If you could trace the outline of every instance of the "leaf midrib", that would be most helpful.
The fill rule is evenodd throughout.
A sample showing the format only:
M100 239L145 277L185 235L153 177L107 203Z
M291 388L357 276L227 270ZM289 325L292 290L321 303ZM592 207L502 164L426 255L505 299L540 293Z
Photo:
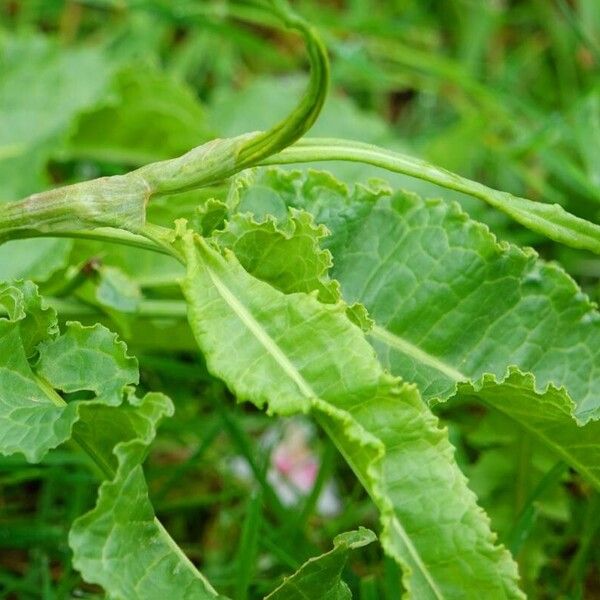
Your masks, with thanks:
M469 377L454 368L436 357L429 354L417 346L385 328L375 324L368 334L373 337L409 356L419 362L435 369L457 382L471 381ZM531 426L523 420L515 417L513 413L505 409L501 405L488 402L475 391L477 398L488 407L500 412L523 428L564 459L579 471L585 474L588 479L600 491L600 478L595 475L576 457L568 451L568 447L558 444L544 434L542 430ZM498 382L500 386L506 382Z
M440 359L428 353L412 343L383 327L376 325L368 332L368 335L381 341L388 345L413 358L417 361L433 368L437 370L456 382L466 381L470 378L464 374Z
M223 299L229 306L247 328L256 338L265 349L275 360L286 374L292 379L306 398L311 399L319 397L301 374L285 354L281 348L269 334L254 317L211 268L205 265L208 274L215 287Z
M308 382L303 377L281 348L250 312L212 269L205 262L203 266L219 294L241 321L282 368L285 373L294 381L302 393L310 400L319 398ZM403 540L416 565L421 569L423 576L437 599L444 600L431 574L422 559L417 549L394 513L391 519L391 524ZM368 486L363 484L367 490ZM351 465L353 461L348 461Z

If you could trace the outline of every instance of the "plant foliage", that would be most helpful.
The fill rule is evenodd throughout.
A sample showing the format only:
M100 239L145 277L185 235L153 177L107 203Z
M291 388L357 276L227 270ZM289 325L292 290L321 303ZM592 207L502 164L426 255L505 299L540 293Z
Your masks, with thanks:
M384 553L386 596L425 599L523 599L554 540L546 529L533 544L529 564L519 553L543 511L567 522L564 478L587 500L588 536L581 542L565 585L582 580L598 527L596 494L600 489L600 318L595 305L558 263L545 260L533 249L501 240L508 218L554 243L600 255L600 225L560 206L502 192L395 150L335 138L303 138L326 105L330 68L324 44L315 29L281 0L228 4L233 19L295 30L306 45L311 70L300 102L272 127L255 132L250 114L248 132L220 138L189 89L151 65L138 69L110 58L111 48L62 49L42 37L3 36L0 132L0 300L0 454L45 466L76 456L87 472L86 488L98 491L69 514L71 564L90 590L115 598L248 598L250 593L268 598L344 599L384 587L347 567L348 556ZM203 556L189 556L162 522L165 498L224 429L241 453L255 486L245 507L232 583ZM230 414L230 399L249 404L238 414L310 420L340 455L366 509L327 531L327 543L316 544L304 530L328 482L325 457L299 507L287 506L303 486L301 478L281 496L275 490L267 441L252 449L251 426L241 426ZM452 199L429 199L374 179L346 183L327 170L281 168L285 165L324 161L368 165L443 188ZM156 433L162 421L179 445L196 439L194 452L158 477L144 465L171 446ZM75 174L50 190L49 160L104 165L96 178ZM506 504L489 498L501 481L532 476L538 484L519 488L514 519L506 519ZM481 200L506 218L496 231L468 216L472 198ZM183 1L179 14L158 2L152 9L173 19L195 18L192 4ZM523 453L517 472L503 461L518 443ZM273 567L273 555L282 563L267 586L256 574ZM223 24L209 2L203 18ZM278 522L284 532L277 542L270 537ZM209 409L195 419L201 402Z

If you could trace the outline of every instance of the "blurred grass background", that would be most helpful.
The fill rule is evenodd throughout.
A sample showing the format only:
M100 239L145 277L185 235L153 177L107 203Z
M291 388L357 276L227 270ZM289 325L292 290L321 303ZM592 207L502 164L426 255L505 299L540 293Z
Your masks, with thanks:
M319 28L332 54L332 95L311 135L352 138L406 151L494 187L539 201L559 203L577 215L600 222L600 2L596 0L297 0L293 6ZM273 21L251 2L168 0L0 0L0 200L9 200L55 185L126 170L144 163L176 155L211 138L266 128L293 105L305 82L306 56L298 38L272 27ZM334 535L359 524L377 528L376 512L335 449L316 432L306 429L303 448L318 464L315 487L308 495L296 494L296 507L287 507L273 475L273 456L291 425L272 421L248 407L236 407L226 390L207 374L182 327L166 320L139 328L109 314L140 360L144 388L167 391L177 403L176 417L164 423L146 467L157 515L219 590L239 600L260 597L309 557L329 548ZM442 407L460 461L500 537L517 554L525 588L532 598L600 599L600 501L587 485L500 417L467 403ZM18 457L0 458L0 598L102 598L101 591L83 583L71 568L66 536L71 521L94 502L96 483L80 456L58 449L38 465L28 465ZM148 296L171 297L174 278L172 266L90 244L53 240L0 247L0 278L31 276L48 292L59 290L68 267L97 256L129 273ZM349 184L377 177L422 194L458 200L473 217L486 222L500 238L535 247L547 259L560 261L594 300L600 298L600 258L544 241L469 198L411 179L352 164L321 164ZM345 576L357 598L367 600L400 598L399 571L373 544L353 558ZM167 223L204 198L207 194L182 195L175 215L171 203L152 206L153 219ZM341 506L331 514L319 509L319 496L328 487Z

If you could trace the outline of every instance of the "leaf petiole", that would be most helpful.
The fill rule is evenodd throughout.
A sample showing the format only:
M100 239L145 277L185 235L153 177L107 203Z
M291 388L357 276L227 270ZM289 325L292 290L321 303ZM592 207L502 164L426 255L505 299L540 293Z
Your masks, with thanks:
M560 205L536 202L494 189L422 160L369 144L349 140L320 138L306 138L287 148L279 153L261 161L260 165L276 165L328 161L344 161L366 163L389 171L403 174L433 183L442 187L463 193L483 201L506 214L522 225L553 240L574 248L585 249L600 255L600 226L565 211Z
M77 447L78 447L89 457L105 478L110 480L114 478L116 473L110 464L91 446L87 442L87 441L77 434L77 431L73 430L71 439ZM51 401L58 407L66 407L67 403L45 379L34 372L33 376L38 386Z

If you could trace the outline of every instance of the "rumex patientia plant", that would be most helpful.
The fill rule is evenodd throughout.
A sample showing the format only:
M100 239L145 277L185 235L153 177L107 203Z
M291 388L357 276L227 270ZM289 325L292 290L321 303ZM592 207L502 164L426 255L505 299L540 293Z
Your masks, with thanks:
M127 174L86 181L0 205L0 241L42 237L70 237L135 247L166 256L181 265L180 285L190 330L211 374L223 382L239 402L249 402L273 416L309 415L335 444L379 512L378 544L403 573L397 587L409 598L522 598L517 567L508 549L500 543L456 461L448 432L431 409L440 403L474 399L519 426L557 458L549 477L558 478L567 466L578 472L592 488L600 488L599 405L595 383L600 374L600 326L596 309L558 266L541 261L534 252L498 241L485 226L471 220L455 203L424 199L374 183L349 190L326 172L283 171L276 166L334 160L364 162L476 197L535 232L562 244L600 253L600 227L558 207L512 196L410 157L355 141L303 137L316 121L327 94L329 69L326 51L315 30L285 4L274 0L255 4L303 36L312 69L305 95L289 116L269 130L211 141L177 158L148 164ZM212 598L220 595L181 550L154 514L142 466L160 420L173 414L174 404L162 392L138 393L138 365L123 342L102 324L64 323L31 282L7 281L0 286L0 451L39 461L51 450L68 443L85 453L102 481L94 509L75 520L69 536L74 565L86 581L100 585L111 598ZM375 534L362 528L336 537L329 552L307 562L267 597L274 598L345 598L350 592L340 577L349 552L376 541ZM148 219L148 207L157 199L177 206L178 194L219 184L228 190L221 198L208 198L189 219L177 218L167 228ZM162 316L181 318L183 304L170 302L152 309ZM128 306L126 310L144 312L143 301L130 296ZM108 277L105 295L116 282Z

